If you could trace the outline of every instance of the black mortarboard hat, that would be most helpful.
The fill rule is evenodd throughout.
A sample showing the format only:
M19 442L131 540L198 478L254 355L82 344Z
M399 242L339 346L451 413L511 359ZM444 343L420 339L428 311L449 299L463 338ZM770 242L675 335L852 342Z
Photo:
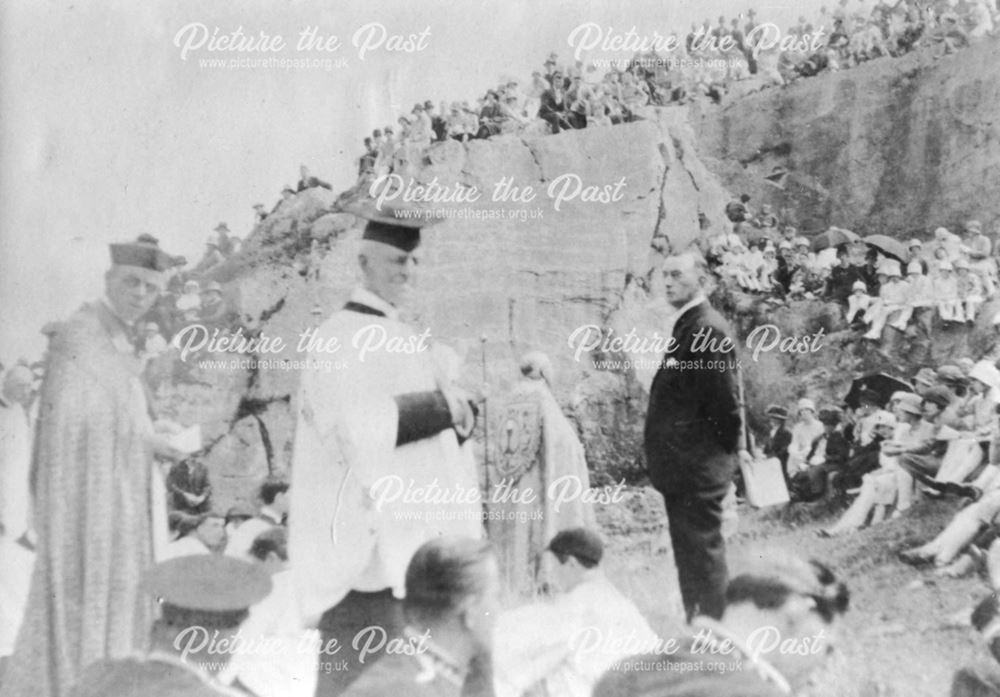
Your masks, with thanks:
M116 265L134 266L156 271L164 271L172 265L172 257L160 249L154 238L149 235L142 235L134 242L109 244L112 263Z

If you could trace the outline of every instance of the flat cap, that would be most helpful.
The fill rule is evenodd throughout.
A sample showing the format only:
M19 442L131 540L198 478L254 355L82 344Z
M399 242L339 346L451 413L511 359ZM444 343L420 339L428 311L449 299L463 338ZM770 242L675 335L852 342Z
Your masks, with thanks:
M936 374L939 381L954 383L966 383L966 375L957 365L947 364L939 367Z
M935 404L943 409L949 405L953 398L953 393L946 387L938 385L929 388L923 395L923 401L929 402Z

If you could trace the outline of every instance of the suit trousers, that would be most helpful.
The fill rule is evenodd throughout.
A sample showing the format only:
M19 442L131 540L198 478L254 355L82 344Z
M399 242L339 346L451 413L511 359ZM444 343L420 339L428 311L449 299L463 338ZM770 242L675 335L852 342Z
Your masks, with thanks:
M678 572L680 590L688 621L698 615L706 615L715 619L721 618L725 605L725 595L728 578L728 572L725 555L725 544L722 532L722 504L728 487L680 494L661 492L664 497L675 561Z
M364 629L374 626L379 634L372 639L372 647L377 646L380 641L381 629L385 629L387 641L400 636L405 625L402 609L402 602L394 597L389 588L375 592L351 591L340 603L323 614L318 625L321 635L322 646L319 663L316 697L334 697L344 692L361 674L385 655L384 651L367 653L362 662L360 654L368 640L368 635L362 635L358 642L358 648L354 647L355 637ZM334 639L339 650L334 654L328 644Z

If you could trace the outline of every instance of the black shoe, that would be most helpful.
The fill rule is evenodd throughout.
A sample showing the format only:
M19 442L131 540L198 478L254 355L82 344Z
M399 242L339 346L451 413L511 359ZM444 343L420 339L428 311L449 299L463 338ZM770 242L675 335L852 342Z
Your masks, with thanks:
M953 495L962 498L969 498L974 501L979 499L982 494L981 490L971 485L965 485L954 482L945 482L941 490L946 494Z

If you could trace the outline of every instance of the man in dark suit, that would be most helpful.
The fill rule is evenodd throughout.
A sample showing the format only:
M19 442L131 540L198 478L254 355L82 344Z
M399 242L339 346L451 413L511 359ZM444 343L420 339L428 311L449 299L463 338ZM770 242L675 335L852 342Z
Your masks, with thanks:
M667 258L662 268L667 300L678 310L670 348L652 383L644 436L645 455L651 483L664 497L682 596L688 620L701 613L718 619L723 611L727 574L724 542L721 531L722 503L735 472L741 422L736 392L734 343L725 320L710 306L705 295L707 271L702 257L688 252Z
M766 415L771 423L771 430L763 448L763 456L769 458L777 458L780 462L784 479L787 487L789 480L789 476L787 470L788 452L792 437L791 431L786 426L789 411L779 405L768 405Z
M553 132L557 134L564 129L571 128L568 118L564 78L561 73L557 71L551 77L551 87L543 92L540 98L540 105L538 117L548 122Z

